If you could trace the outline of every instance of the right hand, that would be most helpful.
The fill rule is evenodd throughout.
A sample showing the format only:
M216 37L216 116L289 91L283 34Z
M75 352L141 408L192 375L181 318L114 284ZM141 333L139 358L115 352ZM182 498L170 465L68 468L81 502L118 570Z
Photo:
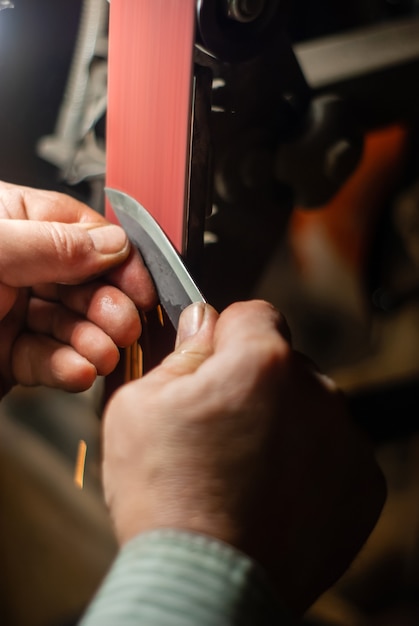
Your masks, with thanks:
M140 532L167 527L206 534L226 542L247 553L262 565L275 585L284 605L300 614L343 573L366 539L375 524L385 497L384 481L369 446L350 422L342 396L331 382L318 375L289 345L285 321L273 307L264 302L255 301L231 305L219 316L209 305L192 305L182 314L175 351L146 376L119 389L108 404L104 424L104 489L119 540L123 544Z

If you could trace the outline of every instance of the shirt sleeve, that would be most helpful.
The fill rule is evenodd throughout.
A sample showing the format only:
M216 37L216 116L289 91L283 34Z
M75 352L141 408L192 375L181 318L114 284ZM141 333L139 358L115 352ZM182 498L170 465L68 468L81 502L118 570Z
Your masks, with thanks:
M145 533L131 540L120 552L102 586L81 621L79 626L290 626L293 622L281 608L261 569L249 558L228 545L206 536L173 530L158 530Z

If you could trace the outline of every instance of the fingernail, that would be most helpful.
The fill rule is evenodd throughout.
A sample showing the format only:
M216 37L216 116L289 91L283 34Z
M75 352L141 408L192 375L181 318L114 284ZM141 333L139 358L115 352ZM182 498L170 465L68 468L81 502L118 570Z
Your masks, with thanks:
M106 255L121 253L128 247L128 240L125 233L121 227L114 225L107 225L89 229L89 234L94 244L95 249L100 253Z
M182 313L179 320L176 342L176 348L187 339L198 333L202 325L204 320L206 307L205 303L199 302L200 303L195 303L187 307Z

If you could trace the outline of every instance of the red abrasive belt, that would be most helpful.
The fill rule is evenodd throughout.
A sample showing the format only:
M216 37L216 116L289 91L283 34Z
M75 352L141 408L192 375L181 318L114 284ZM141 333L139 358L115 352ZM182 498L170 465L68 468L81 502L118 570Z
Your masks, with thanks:
M196 0L112 0L110 4L108 109L107 116L107 185L125 192L140 202L155 218L179 251L183 252L190 135L191 91ZM108 205L106 212L108 218L115 220Z
M111 0L109 32L107 135L107 186L126 192L137 200L153 215L179 252L183 253L186 228L186 214L191 115L191 96L196 0ZM125 351L125 358L121 359L121 366L108 381L107 386L109 393L123 382L137 377L154 366L173 347L173 332L158 310L144 316L141 346L136 343ZM108 219L116 221L109 204L105 209Z

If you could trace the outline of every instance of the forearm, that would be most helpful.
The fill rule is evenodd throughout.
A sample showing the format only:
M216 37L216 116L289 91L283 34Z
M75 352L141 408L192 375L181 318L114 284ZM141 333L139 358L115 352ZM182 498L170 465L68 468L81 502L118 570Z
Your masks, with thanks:
M82 620L80 626L133 626L145 624L149 626L269 626L277 625L288 626L292 622L281 609L265 577L256 564L244 555L225 544L204 536L171 530L164 530L145 533L130 541L122 550L95 599Z

